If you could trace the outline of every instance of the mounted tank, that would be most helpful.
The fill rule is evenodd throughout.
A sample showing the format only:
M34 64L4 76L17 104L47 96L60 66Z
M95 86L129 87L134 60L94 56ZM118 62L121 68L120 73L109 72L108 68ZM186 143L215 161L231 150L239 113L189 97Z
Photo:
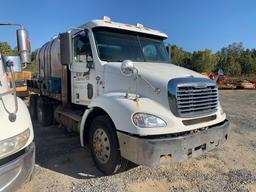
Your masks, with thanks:
M40 78L43 82L43 88L47 90L52 92L59 93L61 92L61 84L62 70L62 66L60 60L60 41L58 37L55 37L50 41L46 43L38 50L36 58L37 63L39 66L39 74Z
M40 74L41 77L45 79L50 79L51 77L55 77L60 78L61 76L62 66L60 62L60 42L59 38L54 38L54 39L46 43L38 50L36 60L37 58L37 63L39 64Z

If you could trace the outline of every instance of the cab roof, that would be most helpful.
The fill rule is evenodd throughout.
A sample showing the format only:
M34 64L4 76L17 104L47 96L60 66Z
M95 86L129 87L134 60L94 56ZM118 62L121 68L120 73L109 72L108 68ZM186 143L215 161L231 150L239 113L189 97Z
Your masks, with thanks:
M118 29L126 30L130 31L143 33L158 36L164 38L165 38L169 37L164 33L157 30L155 30L148 28L144 27L143 25L138 23L135 25L133 25L121 23L111 21L110 18L106 17L105 17L101 20L94 20L90 21L87 23L83 25L79 26L79 28L83 28L87 27L92 29L98 27L106 27Z

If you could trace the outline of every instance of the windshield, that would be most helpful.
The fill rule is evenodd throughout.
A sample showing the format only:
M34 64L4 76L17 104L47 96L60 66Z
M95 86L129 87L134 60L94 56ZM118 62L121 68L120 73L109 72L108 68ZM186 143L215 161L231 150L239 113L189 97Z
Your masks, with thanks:
M100 59L104 61L113 62L120 62L124 60L129 60L137 62L153 62L170 63L169 57L163 42L163 38L156 36L139 33L122 30L118 30L109 28L104 28L100 27L93 30L97 48Z

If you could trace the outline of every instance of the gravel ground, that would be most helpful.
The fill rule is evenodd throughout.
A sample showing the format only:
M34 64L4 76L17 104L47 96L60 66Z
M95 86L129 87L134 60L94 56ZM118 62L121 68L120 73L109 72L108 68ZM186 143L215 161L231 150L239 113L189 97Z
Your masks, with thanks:
M92 161L88 149L82 149L79 144L79 138L77 134L67 132L57 126L43 127L34 124L35 134L35 140L37 148L36 155L36 165L32 181L24 185L18 192L30 191L35 192L61 191L65 192L69 191L78 192L82 191L87 192L99 192L103 191L108 192L134 192L145 191L149 192L160 191L173 191L177 192L190 191L200 192L203 191L227 191L256 192L256 94L255 90L224 90L220 92L222 105L227 114L231 122L231 131L227 142L219 148L196 159L192 159L181 163L175 163L167 166L163 166L152 168L141 166L132 166L125 172L111 176L103 176L97 169Z

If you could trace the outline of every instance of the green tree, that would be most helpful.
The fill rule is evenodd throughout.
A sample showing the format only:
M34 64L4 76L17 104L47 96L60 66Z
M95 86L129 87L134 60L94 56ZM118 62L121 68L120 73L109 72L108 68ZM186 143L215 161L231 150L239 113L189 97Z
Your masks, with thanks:
M0 51L3 56L18 56L19 52L18 54L18 50L17 47L15 47L12 49L10 45L6 42L2 42L1 44L0 42Z
M203 50L205 51L198 51L193 53L192 60L191 62L193 66L192 69L198 72L209 72L214 71L215 68L219 60L217 54L213 54L211 50L207 49Z
M241 75L242 70L241 65L241 58L244 52L244 48L242 44L243 43L233 43L226 47L222 48L217 54L218 54L220 59L218 64L217 67L218 68L222 68L224 71L224 73L230 76L237 76Z
M12 53L11 46L6 42L1 42L0 45L0 51L3 56L7 56L10 55L11 51Z
M188 52L183 50L183 49L176 46L177 45L172 45L171 48L171 57L172 63L177 65L189 68L191 68L190 63L192 54Z
M38 50L37 48L36 50L32 51L31 56L31 61L35 61L36 59L36 57Z
M233 56L229 56L224 63L223 67L224 73L225 73L230 76L240 76L241 74L241 66L239 62L237 61L236 60Z
M256 60L254 56L252 51L248 49L241 55L240 62L241 66L242 74L246 75L247 74L251 74L256 73Z
M215 72L219 69L223 69L225 74L229 76L233 76L246 75L256 74L256 49L247 49L245 50L242 43L233 43L223 48L219 51L215 53L208 49L201 51L194 51L193 54L189 52L185 51L181 48L175 45L171 45L171 55L172 63L180 66L192 69L199 72L208 72L212 71Z
M37 49L33 51L32 50L31 57L31 65L30 63L27 67L27 70L31 71L34 75L35 74L39 72L39 66L36 62L36 57L38 49Z
M19 48L15 47L11 50L10 55L11 56L18 56L19 54L18 49Z
M184 52L180 47L179 49L176 45L172 45L171 48L171 55L172 63L177 65L181 65L182 63L182 61L184 57Z

